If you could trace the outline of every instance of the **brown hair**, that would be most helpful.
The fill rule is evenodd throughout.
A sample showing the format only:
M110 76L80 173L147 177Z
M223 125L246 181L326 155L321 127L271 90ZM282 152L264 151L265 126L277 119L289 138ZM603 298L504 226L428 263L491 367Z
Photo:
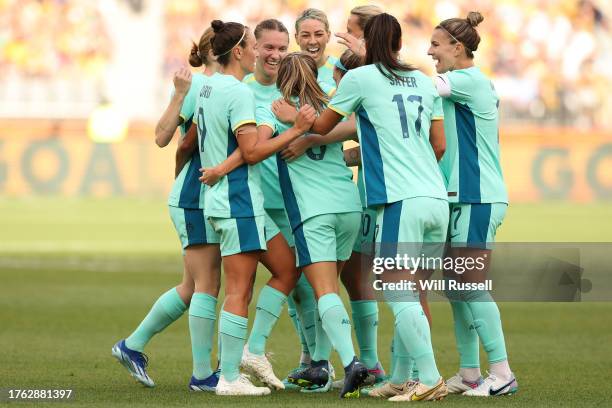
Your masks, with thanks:
M366 46L366 52L365 65L375 64L378 70L384 75L389 78L397 78L401 77L393 71L411 71L415 69L411 66L400 62L395 54L401 49L401 42L402 34L401 27L396 18L385 12L371 18L365 26L364 35Z
M463 44L468 58L474 58L473 52L476 51L480 42L480 37L475 27L485 19L479 12L469 12L465 19L453 18L442 21L435 29L443 29L450 37L451 44L455 44L459 42Z
M351 49L346 49L340 57L339 60L343 67L348 71L359 67L363 65L364 61L363 57L354 53ZM340 69L342 76L347 72Z
M325 13L318 9L312 8L304 10L296 20L295 27L296 33L299 32L299 26L301 22L308 19L312 19L317 20L323 23L326 31L329 32L329 24L328 19Z
M211 40L211 44L214 56L215 55L219 64L224 66L228 64L230 59L231 50L235 47L239 45L243 48L246 44L246 33L247 27L242 24L234 22L229 22L225 23L220 20L213 20L211 23L212 30L214 31L214 35Z
M379 6L373 5L361 5L363 6L358 6L352 9L349 13L358 17L357 25L363 30L364 30L367 23L371 18L384 12Z
M328 98L318 85L317 78L318 71L316 61L310 56L297 51L286 55L280 62L276 84L284 99L291 104L293 104L291 97L297 97L301 105L309 104L318 112L323 111L326 107L328 102Z
M203 65L207 65L211 62L208 59L209 53L212 47L211 42L214 32L212 28L208 27L201 36L198 45L194 41L192 46L189 58L189 64L194 67L199 67Z
M259 39L262 31L267 30L277 31L285 33L288 35L288 31L284 24L280 21L276 19L268 19L261 21L255 28L254 33L255 39Z

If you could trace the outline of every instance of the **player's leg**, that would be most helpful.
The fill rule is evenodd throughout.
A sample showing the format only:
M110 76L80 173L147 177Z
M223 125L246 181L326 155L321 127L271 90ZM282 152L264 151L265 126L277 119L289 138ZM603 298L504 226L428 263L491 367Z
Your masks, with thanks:
M294 289L298 277L294 254L285 239L271 219L267 218L266 237L273 237L267 241L267 251L262 254L261 262L273 275L260 292L257 304L255 319L243 357L241 365L263 382L277 389L285 389L282 381L278 379L274 373L271 365L265 355L266 342L281 313L289 293Z
M265 387L256 387L244 376L240 375L239 369L243 351L247 336L248 314L248 306L252 291L255 274L262 250L266 249L264 234L264 216L257 217L233 218L208 218L211 224L220 237L220 246L224 273L226 278L225 291L225 299L219 320L219 332L221 348L220 362L221 366L221 375L216 390L217 395L266 395L271 391Z
M192 346L193 372L189 388L196 391L214 391L218 381L218 372L213 372L211 365L211 355L217 317L216 307L220 284L220 274L221 258L218 242L218 238L207 221L208 232L207 239L210 244L189 246L186 250L185 261L192 274L195 284L195 289L189 309L189 326Z
M185 264L182 283L161 295L153 305L145 317L131 335L115 344L112 349L112 353L128 370L135 379L144 385L150 387L154 386L154 382L148 375L146 369L149 360L143 352L145 347L154 335L162 331L172 323L182 316L190 303L194 288L193 279L187 266ZM189 236L186 229L185 210L180 208L170 206L169 209L172 221L184 249L189 245Z
M430 327L419 300L419 291L409 289L402 291L385 290L385 296L394 315L398 341L394 343L396 353L404 347L415 362L419 371L419 382L408 387L405 393L391 398L392 401L406 401L424 399L440 399L448 393L436 365L431 340ZM427 198L413 198L386 205L379 210L378 219L379 228L380 256L384 257L407 256L412 259L421 258L422 251L427 249L423 244L434 230L439 230L440 240L444 242L448 220L448 207L446 201ZM410 281L417 283L417 276L405 267L415 268L411 265L398 265L399 268L386 271L381 275L385 283L396 283ZM404 376L411 375L406 372Z
M488 396L510 394L518 391L518 385L509 365L506 350L504 335L498 306L488 291L478 290L462 291L461 297L466 303L471 313L473 320L472 324L488 356L490 374L484 381L475 388L467 390L463 395L476 396ZM463 220L467 225L467 235L465 239L465 245L461 248L456 248L462 256L482 260L485 266L481 269L475 269L464 272L461 276L461 282L485 282L492 256L491 248L495 238L496 230L504 220L507 204L469 204L469 211L465 211L469 218Z

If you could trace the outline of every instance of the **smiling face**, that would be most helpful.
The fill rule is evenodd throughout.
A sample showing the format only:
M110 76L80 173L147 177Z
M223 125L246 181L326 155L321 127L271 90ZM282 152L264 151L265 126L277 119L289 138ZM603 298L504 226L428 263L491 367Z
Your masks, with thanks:
M256 65L256 70L270 78L276 78L280 61L287 53L289 41L289 38L287 33L275 30L263 30L259 35L256 47L258 55Z
M352 35L356 38L359 39L363 38L364 34L363 29L359 26L358 21L359 23L359 18L356 14L351 14L348 20L347 25L347 32Z
M431 45L428 51L428 55L430 55L435 62L435 66L437 73L444 73L453 70L457 62L457 59L463 50L462 51L463 46L459 43L451 44L451 37L442 29L439 28L434 30L431 39Z
M299 23L299 28L296 34L296 40L302 52L304 52L312 57L316 61L318 66L322 66L325 62L325 48L330 39L330 33L325 29L325 25L321 21L314 19L306 19Z

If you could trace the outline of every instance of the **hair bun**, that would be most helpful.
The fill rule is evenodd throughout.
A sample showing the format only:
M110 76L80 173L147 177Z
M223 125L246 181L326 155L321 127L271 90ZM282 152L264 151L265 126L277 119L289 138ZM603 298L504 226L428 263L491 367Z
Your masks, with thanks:
M214 20L211 22L211 26L215 34L221 31L222 31L225 26L225 24L223 21L219 20Z
M466 18L467 22L471 25L470 26L475 28L477 26L484 20L484 18L481 13L476 11L471 11L473 12L469 12Z

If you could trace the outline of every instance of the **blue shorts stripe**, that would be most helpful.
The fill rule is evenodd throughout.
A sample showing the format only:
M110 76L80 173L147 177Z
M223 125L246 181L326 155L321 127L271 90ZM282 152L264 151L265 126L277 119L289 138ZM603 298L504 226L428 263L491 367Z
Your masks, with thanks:
M387 203L387 197L383 163L378 140L378 136L374 127L371 122L365 109L361 106L356 112L358 116L361 135L362 162L364 175L367 205L370 206Z
M297 250L298 262L298 267L306 266L312 263L310 254L308 248L307 242L304 233L303 228L303 224L301 224L293 231L295 243L295 246Z
M288 166L285 160L280 157L280 153L277 153L277 161L276 159L279 176L279 181L287 213L292 230L295 231L302 223L300 211L290 177L289 175Z
M236 222L238 231L240 247L242 252L257 250L262 249L262 245L260 241L256 222L254 217L239 217L241 218L236 218Z
M486 248L487 239L491 216L491 204L471 204L469 226L467 240L467 244L471 247L482 248Z
M402 208L402 200L388 205L385 205L382 224L380 255L382 257L396 257L399 238L399 230Z
M247 217L253 217L254 213L250 190L248 182L249 174L248 165L245 163L235 169L227 175L228 181L228 196L230 208L230 215L232 218ZM236 138L231 129L231 124L228 124L228 139L227 158L238 148L238 144Z
M454 103L455 109L455 118L458 141L459 165L459 202L470 203L481 203L480 180L480 171L478 155L477 138L475 120L473 113L468 106L458 103Z
M197 209L200 205L200 193L202 186L202 184L199 179L200 174L199 170L201 167L201 162L199 153L196 149L187 165L188 167L181 189L179 199L178 207L183 208L188 208Z
M185 221L188 243L188 245L198 245L207 243L207 239L206 232L204 214L202 210L196 210L184 209Z

